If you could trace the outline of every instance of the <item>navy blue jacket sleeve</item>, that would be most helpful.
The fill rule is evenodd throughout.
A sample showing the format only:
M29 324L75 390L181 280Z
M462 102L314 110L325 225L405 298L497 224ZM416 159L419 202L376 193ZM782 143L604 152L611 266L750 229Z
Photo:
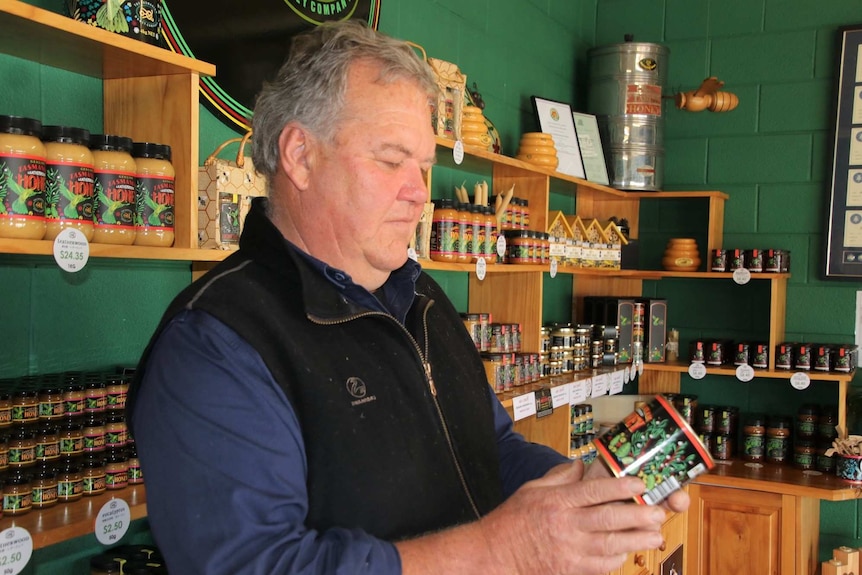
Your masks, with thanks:
M396 575L401 573L400 557L394 545L355 529L308 530L303 524L307 512L306 465L302 436L292 408L255 351L228 328L204 312L182 312L168 326L153 349L135 408L136 440L145 478L148 515L154 537L171 572L187 574L355 574Z

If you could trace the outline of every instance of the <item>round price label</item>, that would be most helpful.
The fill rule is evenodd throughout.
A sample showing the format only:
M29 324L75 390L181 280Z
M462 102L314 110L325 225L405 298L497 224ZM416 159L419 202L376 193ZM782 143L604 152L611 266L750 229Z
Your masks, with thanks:
M463 144L461 140L457 140L454 145L453 150L453 159L456 165L460 165L463 161L464 157L464 149Z
M792 375L790 380L792 387L798 390L804 390L810 386L810 378L808 374L803 372L797 372Z
M551 278L555 278L557 274L558 268L557 260L556 259L552 259L550 263L550 276Z
M707 372L705 365L701 363L692 363L689 365L688 372L689 376L696 380L699 380L704 378Z
M110 545L119 542L127 531L131 522L131 516L129 507L125 500L116 498L105 503L99 511L95 523L95 534L98 541L104 545Z
M637 372L638 376L642 376L644 371L644 363L645 362L641 361L637 363Z
M416 248L410 247L409 247L407 252L408 258L414 261L418 261L418 254L415 249Z
M626 366L624 370L625 383L629 383L632 379L632 370L631 366Z
M82 270L87 263L89 256L89 243L83 233L76 229L72 228L66 228L60 232L54 241L53 250L54 258L59 267L65 271L70 272L76 272Z
M754 377L754 369L749 365L739 365L736 370L736 376L739 381L743 382L747 382L751 381Z
M30 534L26 529L19 527L10 527L0 532L0 572L4 575L18 575L28 563L32 555L33 547L33 542Z
M479 258L476 263L476 274L477 278L481 281L485 278L487 270L487 261L483 258Z
M506 240L502 232L498 237L497 241L496 246L497 253L500 258L504 258L506 251Z
M738 284L741 285L747 284L751 279L751 273L748 269L744 268L739 268L733 271L733 281Z

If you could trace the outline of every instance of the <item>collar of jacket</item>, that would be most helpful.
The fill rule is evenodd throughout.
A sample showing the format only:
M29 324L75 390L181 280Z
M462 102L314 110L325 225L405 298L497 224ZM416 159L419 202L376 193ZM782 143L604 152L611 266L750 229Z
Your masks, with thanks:
M328 278L301 254L296 247L286 240L267 215L269 200L264 197L258 197L253 199L251 208L247 214L240 242L241 253L258 264L296 285L299 292L295 295L304 301L306 313L309 318L326 322L333 321L344 321L356 316L371 313L378 313L390 315L383 311L373 310L352 301ZM417 305L426 306L431 300L428 298L418 293L411 309L416 309ZM414 273L421 276L421 269L417 265Z

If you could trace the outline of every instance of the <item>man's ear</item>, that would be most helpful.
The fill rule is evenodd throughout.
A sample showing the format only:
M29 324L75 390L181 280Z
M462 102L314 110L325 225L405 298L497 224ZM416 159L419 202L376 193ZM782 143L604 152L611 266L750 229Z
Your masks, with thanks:
M304 127L293 123L288 123L282 131L279 138L279 159L283 171L297 189L301 191L307 189L309 183L311 170L313 163L314 139Z

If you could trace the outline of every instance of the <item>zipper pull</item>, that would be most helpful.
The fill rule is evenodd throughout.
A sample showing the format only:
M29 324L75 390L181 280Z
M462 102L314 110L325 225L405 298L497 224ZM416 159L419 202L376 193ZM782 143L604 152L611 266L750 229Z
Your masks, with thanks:
M430 362L425 361L423 364L425 371L426 378L428 382L429 388L432 394L432 396L437 397L437 392L431 372L431 366Z

